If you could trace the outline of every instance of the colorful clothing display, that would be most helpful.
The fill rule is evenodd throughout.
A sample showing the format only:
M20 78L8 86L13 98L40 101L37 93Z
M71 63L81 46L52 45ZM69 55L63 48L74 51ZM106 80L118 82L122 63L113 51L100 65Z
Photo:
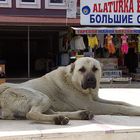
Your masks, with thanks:
M111 35L107 35L106 38L106 48L110 54L114 54L115 52L115 48L112 40L113 38L113 36Z
M124 34L124 35L121 36L122 41L121 50L123 54L127 54L128 52L128 43L127 42L128 36Z
M88 46L93 49L95 46L98 46L98 40L96 36L97 35L93 36L88 36Z

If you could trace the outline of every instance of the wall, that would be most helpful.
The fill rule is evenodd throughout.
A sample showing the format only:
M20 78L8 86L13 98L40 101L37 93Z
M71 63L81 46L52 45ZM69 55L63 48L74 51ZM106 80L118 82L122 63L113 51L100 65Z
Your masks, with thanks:
M54 17L52 16L57 17L65 17L66 13L66 10L64 9L54 9L56 10L52 9L45 9L45 0L41 0L41 8L39 9L28 9L20 8L16 8L16 0L12 0L12 8L0 8L0 15L10 15L14 16L13 15L17 16L21 15L26 16L41 16Z

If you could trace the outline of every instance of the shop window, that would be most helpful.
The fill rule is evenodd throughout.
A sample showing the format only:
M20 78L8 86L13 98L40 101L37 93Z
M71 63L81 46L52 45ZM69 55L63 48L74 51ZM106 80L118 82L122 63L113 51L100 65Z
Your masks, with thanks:
M50 0L49 4L64 4L64 0Z
M33 2L34 4L35 0L20 0L23 2Z
M11 8L12 6L12 1L10 0L0 0L0 7L4 7L9 8L7 7Z
M41 0L17 0L16 3L16 7L19 8L32 8L30 9L34 8L32 9L37 9L41 8Z
M66 9L67 7L67 5L66 0L47 0L49 1L45 1L45 8L48 9Z

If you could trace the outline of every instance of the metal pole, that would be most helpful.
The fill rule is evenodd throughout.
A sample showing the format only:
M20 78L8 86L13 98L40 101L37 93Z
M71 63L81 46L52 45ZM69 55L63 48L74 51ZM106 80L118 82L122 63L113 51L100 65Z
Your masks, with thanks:
M27 44L28 50L27 48L28 52L28 63L27 61L28 65L28 78L30 78L30 26L28 26L28 33Z

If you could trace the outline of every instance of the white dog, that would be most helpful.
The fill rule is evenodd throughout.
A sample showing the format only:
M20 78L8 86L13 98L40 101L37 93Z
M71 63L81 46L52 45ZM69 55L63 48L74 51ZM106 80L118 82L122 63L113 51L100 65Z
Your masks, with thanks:
M57 124L67 124L69 121L69 119L80 119L85 120L92 119L94 114L113 114L136 115L140 115L140 108L135 106L130 105L122 102L118 102L103 100L98 97L98 90L100 85L101 71L100 63L96 60L92 58L84 57L85 58L80 58L74 63L65 67L61 67L39 78L35 79L19 84L13 84L7 83L0 85L0 95L1 117L3 119L15 119L18 117L24 117L28 119L39 121L51 122Z

